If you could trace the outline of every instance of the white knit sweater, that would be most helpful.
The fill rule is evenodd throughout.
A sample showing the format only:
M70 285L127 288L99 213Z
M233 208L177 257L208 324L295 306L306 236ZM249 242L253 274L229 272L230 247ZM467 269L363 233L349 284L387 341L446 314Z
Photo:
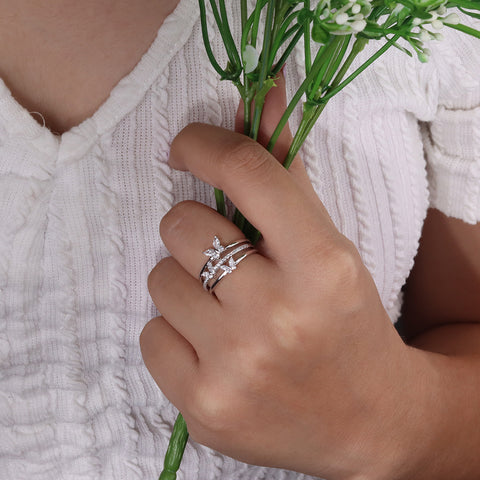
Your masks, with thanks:
M168 254L158 235L158 222L172 205L187 198L214 205L212 189L186 173L171 171L166 162L172 138L189 122L200 121L232 128L238 97L231 85L219 81L204 55L196 0L183 0L159 30L158 36L134 70L115 87L108 99L91 118L59 137L39 125L0 83L0 476L1 480L69 479L154 480L158 475L176 412L156 386L142 363L138 338L143 327L156 313L145 284L149 272L158 260ZM444 42L432 44L433 58L426 66L393 48L328 105L314 134L309 139L302 154L313 183L338 228L356 244L377 285L382 300L393 321L398 316L400 291L412 266L428 205L474 224L480 217L480 42L451 31ZM306 479L303 475L242 464L189 442L179 480L214 480ZM285 69L290 85L298 84L302 67L300 56ZM357 64L371 52L367 48Z

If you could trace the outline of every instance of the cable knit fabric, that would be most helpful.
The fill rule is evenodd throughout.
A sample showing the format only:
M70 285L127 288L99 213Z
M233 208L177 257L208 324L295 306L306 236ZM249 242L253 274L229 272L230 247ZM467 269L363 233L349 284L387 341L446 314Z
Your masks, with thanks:
M156 262L168 254L158 234L158 222L174 203L190 198L214 206L213 190L187 173L172 171L167 164L169 147L175 135L189 122L200 121L233 128L238 96L231 84L220 82L204 54L196 0L183 0L161 27L153 44L132 72L115 87L108 99L92 117L59 137L39 125L0 82L0 478L22 480L145 480L158 478L176 410L161 393L142 364L138 338L145 323L157 314L148 293L146 279ZM375 281L382 300L393 322L399 315L401 289L412 266L427 209L430 205L473 224L480 220L480 52L478 41L450 30L444 42L431 44L432 60L424 65L393 48L330 103L301 153L313 184L338 228L356 244ZM192 442L188 444L179 480L307 480L303 474L245 465ZM303 67L299 53L286 68L289 96L300 81ZM220 57L225 57L217 34L212 42ZM363 51L356 64L370 56L373 46ZM299 122L298 111L292 119L293 128Z

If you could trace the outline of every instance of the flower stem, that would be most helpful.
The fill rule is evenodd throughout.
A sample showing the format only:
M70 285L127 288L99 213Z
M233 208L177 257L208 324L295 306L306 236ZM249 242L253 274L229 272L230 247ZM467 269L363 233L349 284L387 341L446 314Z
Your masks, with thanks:
M241 22L242 32L243 32L246 26L248 16L247 7L247 0L241 0Z
M305 22L304 27L304 49L305 69L305 73L307 77L311 68L311 41L310 22ZM308 11L310 11L310 0L304 0L304 8Z
M458 30L462 32L473 36L477 38L480 38L480 32L470 27L466 26L462 24L455 24L445 23L444 25L450 28Z
M242 63L233 38L229 24L224 0L219 0L220 8L220 14L221 18L222 26L221 32L222 38L226 47L230 62L238 69L242 69ZM215 0L211 0L213 5L214 1Z
M221 189L214 188L215 198L216 202L217 212L224 216L226 216L226 210L224 193Z
M258 81L257 92L262 92L268 73L268 63L273 22L275 7L275 0L268 0L267 12L265 22L265 28L263 42L262 56L260 60L261 64ZM265 94L260 95L257 93L254 98L254 109L252 125L249 134L249 136L255 140L257 139L261 118L261 114L265 100L266 91Z
M186 424L182 415L179 413L175 422L173 430L164 460L164 466L158 480L176 480L176 475L180 465L188 438L189 436Z
M312 83L314 82L325 63L326 58L328 58L332 51L340 40L334 39L332 42L319 49L317 53L309 73L292 98L273 133L267 146L267 151L272 152L274 146L295 108L300 101L302 97Z
M400 35L395 35L392 39L388 40L386 44L381 48L357 69L346 79L335 87L331 89L328 89L327 93L322 98L317 101L320 103L325 103L331 98L344 88L356 78L361 73L392 46L394 45L396 41L400 38Z
M229 78L229 74L224 70L220 66L216 60L212 50L208 34L208 29L206 11L205 0L199 0L200 16L201 19L202 35L207 55L212 66L215 69L222 79L226 79Z

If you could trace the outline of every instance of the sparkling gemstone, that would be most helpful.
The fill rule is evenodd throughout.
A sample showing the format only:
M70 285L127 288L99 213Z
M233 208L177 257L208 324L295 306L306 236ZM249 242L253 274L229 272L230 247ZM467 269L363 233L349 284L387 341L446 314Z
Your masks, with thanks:
M221 269L228 273L232 273L236 268L236 263L232 256L229 260L228 265L221 265Z

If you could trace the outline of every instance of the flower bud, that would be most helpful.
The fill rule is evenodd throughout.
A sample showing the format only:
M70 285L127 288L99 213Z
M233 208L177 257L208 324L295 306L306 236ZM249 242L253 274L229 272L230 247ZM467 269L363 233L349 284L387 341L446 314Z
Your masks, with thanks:
M356 20L358 21L354 21L351 25L351 29L355 32L360 32L364 30L366 26L367 25L365 20Z
M429 59L429 56L423 52L419 52L418 55L418 59L423 63L427 63Z
M251 45L246 45L242 55L244 66L245 73L248 74L252 72L257 68L259 60L259 52Z
M446 23L453 24L451 25L456 25L460 23L460 19L457 13L451 13L446 17L442 20Z
M338 25L342 25L346 23L347 22L349 18L348 14L345 13L341 13L337 15L336 14L335 21Z
M431 34L426 30L423 29L420 33L419 35L419 39L423 42L431 40L432 38Z

